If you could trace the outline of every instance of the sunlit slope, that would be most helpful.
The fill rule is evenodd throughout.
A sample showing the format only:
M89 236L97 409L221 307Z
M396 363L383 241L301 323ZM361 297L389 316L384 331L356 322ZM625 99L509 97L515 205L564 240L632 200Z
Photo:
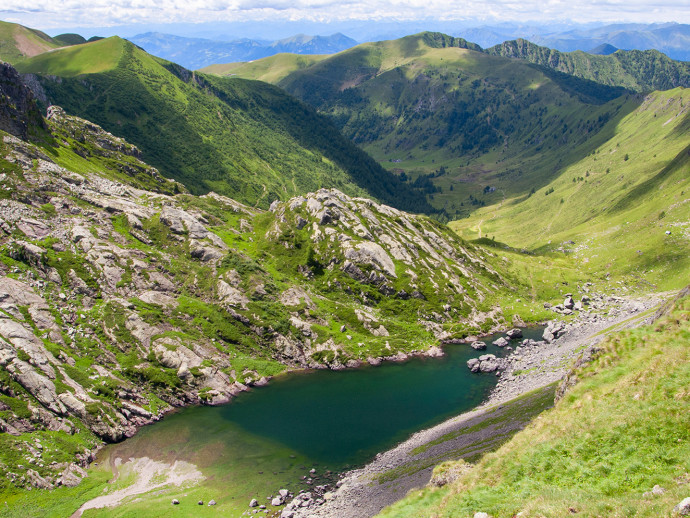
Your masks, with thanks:
M127 49L127 45L123 44L123 40L115 37L102 40L92 43L87 43L66 47L56 51L35 56L31 59L21 63L19 67L22 73L30 73L47 74L70 78L86 74L96 74L116 69L125 56Z
M677 287L687 280L687 273L690 269L690 120L688 114L688 89L678 89L653 93L643 98L640 106L618 122L611 138L596 148L592 154L569 166L552 182L527 196L507 198L503 203L480 209L471 218L455 221L450 225L466 238L489 237L516 247L543 251L564 248L584 267L614 273L630 273L663 289Z
M0 21L0 60L8 62L13 64L26 57L31 57L63 45L41 31L28 28L18 24Z
M200 72L222 76L259 80L275 84L293 72L310 66L330 56L328 55L305 55L282 53L265 58L248 62L242 62L223 64L214 64L199 70Z

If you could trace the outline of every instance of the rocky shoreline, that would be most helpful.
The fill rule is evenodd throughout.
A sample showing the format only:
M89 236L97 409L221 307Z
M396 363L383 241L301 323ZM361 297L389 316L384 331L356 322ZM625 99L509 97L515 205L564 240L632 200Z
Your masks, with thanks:
M549 343L519 347L502 361L499 381L486 402L474 410L448 420L434 427L416 433L393 449L378 454L374 460L364 467L345 473L334 489L321 495L300 494L282 510L281 518L333 517L368 518L403 497L411 489L422 487L430 481L434 466L446 460L481 453L483 443L488 445L523 426L526 422L512 428L488 426L476 435L458 432L469 429L483 428L482 424L490 420L496 421L497 412L526 394L538 393L564 379L576 358L589 356L608 331L639 326L651 321L654 314L643 314L662 302L669 294L654 294L641 298L627 298L615 296L592 295L592 308L583 308L574 320L562 324L563 332Z

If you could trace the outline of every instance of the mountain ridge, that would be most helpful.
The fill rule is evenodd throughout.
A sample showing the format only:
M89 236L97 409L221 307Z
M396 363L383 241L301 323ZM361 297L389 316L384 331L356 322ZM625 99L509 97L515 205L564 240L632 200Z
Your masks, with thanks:
M540 46L523 39L508 41L485 50L489 54L525 60L585 79L611 86L619 86L638 91L667 90L680 86L690 87L690 63L672 60L659 51L653 50L642 51L636 50L617 50L606 55L597 55L580 51L566 53Z
M12 63L26 57L31 57L39 54L62 46L62 44L41 31L22 26L23 25L0 21L0 59Z
M235 79L222 79L191 72L180 66L149 55L131 43L118 38L109 38L91 43L70 47L22 61L18 66L44 103L60 104L70 112L89 118L138 145L146 158L168 176L181 180L194 192L201 193L210 190L233 195L246 202L266 207L275 199L324 187L338 187L351 194L362 194L367 191L380 198L422 211L429 208L408 188L340 135L328 120L271 85Z
M563 141L575 140L568 148L586 154L587 141L607 124L622 107L624 90L602 85L530 64L484 53L479 47L464 40L437 33L423 33L398 40L365 44L324 59L286 75L282 74L277 84L323 113L329 115L343 132L388 168L427 188L427 193L435 206L446 211L450 217L467 214L488 184L499 197L498 188L527 192L553 170L553 161L564 160L564 153L554 135L578 128L563 137ZM525 160L536 161L526 176L519 172ZM491 171L491 175L477 175L476 170Z

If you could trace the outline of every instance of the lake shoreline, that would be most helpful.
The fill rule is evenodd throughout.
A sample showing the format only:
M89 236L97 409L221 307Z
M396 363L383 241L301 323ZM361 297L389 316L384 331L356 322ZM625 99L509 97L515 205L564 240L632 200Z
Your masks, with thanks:
M497 385L484 403L470 411L449 419L440 424L416 433L392 449L380 453L367 465L344 474L335 491L325 494L321 506L312 501L309 506L299 507L289 503L282 513L282 518L303 518L312 517L333 518L345 516L349 518L369 518L401 498L411 489L423 487L430 481L433 467L447 459L457 459L482 449L480 443L501 434L505 440L522 426L490 428L487 433L467 436L466 429L486 428L486 422L497 419L497 412L525 397L556 386L566 375L576 358L588 351L592 351L608 332L646 324L654 318L648 311L659 305L668 294L653 294L640 298L609 297L605 306L609 309L605 317L584 312L565 326L567 333L545 346L526 348L522 351L513 351Z

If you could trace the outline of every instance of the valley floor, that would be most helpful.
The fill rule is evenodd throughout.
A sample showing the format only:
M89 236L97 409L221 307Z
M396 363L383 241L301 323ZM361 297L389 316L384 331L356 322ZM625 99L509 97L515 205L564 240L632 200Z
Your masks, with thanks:
M363 468L351 471L340 481L338 490L326 495L326 502L318 507L301 508L294 504L288 506L281 516L285 518L330 517L366 518L375 515L385 507L403 498L409 490L422 487L429 483L435 466L447 460L474 461L484 453L496 449L542 411L551 406L557 383L565 377L577 357L590 350L610 332L635 327L649 323L653 317L653 309L672 294L652 294L642 298L609 297L604 299L605 316L594 319L592 314L584 314L567 326L567 334L543 347L526 348L520 354L514 353L506 371L502 375L502 381L493 392L487 402L476 409L419 432L391 450L378 454L374 460Z

